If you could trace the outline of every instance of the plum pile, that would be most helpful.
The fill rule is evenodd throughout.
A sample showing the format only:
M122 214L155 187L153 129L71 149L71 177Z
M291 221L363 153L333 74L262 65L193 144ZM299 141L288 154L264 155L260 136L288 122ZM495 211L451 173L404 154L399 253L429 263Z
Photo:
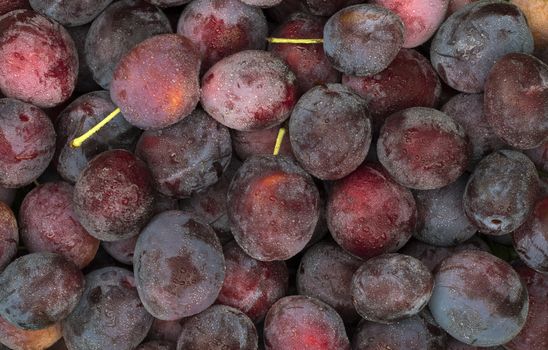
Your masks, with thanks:
M548 2L539 0L0 0L0 350L548 350Z

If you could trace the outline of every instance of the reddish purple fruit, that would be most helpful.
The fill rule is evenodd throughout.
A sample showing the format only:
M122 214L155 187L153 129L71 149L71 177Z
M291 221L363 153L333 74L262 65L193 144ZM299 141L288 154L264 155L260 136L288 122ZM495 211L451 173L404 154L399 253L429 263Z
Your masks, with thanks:
M0 18L0 69L0 89L4 95L34 104L39 107L53 107L67 100L74 90L78 72L78 58L75 44L67 31L59 24L29 10L16 10Z
M191 212L200 217L214 229L222 245L226 244L233 239L227 212L227 193L232 179L242 163L233 157L230 162L227 169L223 173L218 181L214 184L199 192L195 192L191 197L181 202L179 206L181 210Z
M363 4L347 7L333 15L327 22L324 28L324 52L334 67L345 74L359 76L368 76L376 74L387 68L401 49L404 39L404 27L400 18L392 12L382 7L368 4Z
M373 0L371 3L382 6L392 11L402 19L404 26L404 40L403 47L408 48L416 47L424 43L433 35L444 20L448 6L449 0L408 0L403 2L398 0Z
M279 131L278 127L277 128L264 129L253 131L245 131L231 130L231 134L233 150L238 157L243 161L252 156L263 155L271 155L274 149ZM288 130L282 141L278 155L294 158L290 140L290 134Z
M84 293L77 306L67 319L62 322L63 337L68 349L73 350L108 349L133 350L142 342L150 328L153 318L148 314L140 300L135 287L135 281L130 271L116 267L106 267L94 271L86 275L86 287Z
M0 0L0 16L1 16L9 12L20 9L30 9L30 5L28 0Z
M104 89L108 89L111 83L115 69L120 60L134 47L141 42L156 35L172 33L172 29L169 21L165 14L158 8L149 4L143 0L121 0L112 3L93 21L85 41L85 59L91 71L96 82Z
M328 17L332 15L338 11L344 8L361 2L360 0L332 0L328 1L322 0L303 0L301 5L308 12L314 15Z
M137 288L141 300L147 311L155 317L164 320L175 320L197 314L213 304L221 288L225 274L225 263L220 243L214 231L208 225L181 211L167 211L154 217L142 231L137 242L134 255L134 269Z
M513 244L516 251L522 260L530 267L542 273L548 273L548 197L544 197L536 203L534 210L525 223L513 232Z
M269 50L278 57L282 58L296 75L300 93L304 93L316 85L320 85L328 83L340 83L341 74L334 69L325 55L322 44L309 45L287 44L271 44ZM298 12L293 14L272 33L272 37L301 39L302 38L322 38L325 19Z
M511 53L498 60L489 73L485 85L484 109L486 118L495 133L511 146L520 149L529 149L537 147L548 141L548 66L533 56L520 53Z
M350 345L344 326L343 321L336 311L328 305L317 299L304 296L289 296L279 300L268 312L264 325L264 341L266 350L350 350Z
M249 50L236 53L217 62L203 77L201 101L202 107L215 119L222 124L230 128L243 131L247 131L270 128L280 124L288 117L298 97L295 75L282 60L270 53L256 50Z
M108 241L122 240L137 235L153 214L154 196L151 174L145 163L126 150L112 150L100 154L90 161L88 165L82 172L75 186L74 197L75 212L81 223L91 235L101 240Z
M417 204L418 216L418 228L414 235L414 237L426 243L438 246L454 246L467 240L473 236L477 230L464 213L463 200L462 200L468 177L464 175L456 181L440 189L423 191L415 191L415 199Z
M480 251L463 251L454 254L443 261L436 270L433 293L429 303L429 308L438 324L447 332L458 340L467 344L483 347L501 345L515 337L523 327L528 313L528 294L518 275L508 263L488 253Z
M393 181L383 169L376 165L364 164L346 177L334 183L329 195L327 207L327 222L332 235L339 245L352 254L365 259L385 253L394 252L400 248L408 241L415 229L417 213L415 201L411 192L407 189Z
M538 147L531 149L527 150L524 152L533 162L538 170L548 173L548 142L544 142L543 144Z
M400 253L414 257L420 260L430 271L434 271L438 264L445 259L457 252L465 250L481 250L486 252L490 252L489 246L481 239L477 236L473 236L472 238L458 245L450 247L443 247L431 245L412 238L399 252Z
M56 21L66 26L79 26L90 22L102 12L113 0L33 0L29 0L30 4L35 11Z
M17 259L7 266L0 276L0 316L16 326L24 329L37 330L51 326L67 317L76 306L84 290L84 277L76 265L57 254L44 252L25 255Z
M303 170L294 162L287 158L279 156L257 156L248 159L240 168L233 179L228 192L228 212L233 234L237 242L247 254L260 261L287 260L302 250L311 238L319 218L320 210L320 199L318 190L310 175Z
M218 350L228 349L251 350L256 350L258 346L258 338L257 331L251 320L242 312L230 307L222 305L214 305L201 313L185 320L177 345L177 350L201 350L205 349Z
M485 117L483 105L484 105L484 94L466 94L462 93L454 96L441 108L441 111L454 119L457 123L463 127L467 135L472 150L468 167L468 170L473 170L479 161L486 156L494 151L501 149L505 147L505 143L497 136Z
M2 271L11 261L17 254L17 248L19 241L18 227L16 218L9 206L0 201L0 271Z
M510 233L522 225L533 210L538 193L539 185L539 179L534 165L526 156L519 152L507 150L500 150L489 155L478 164L470 178L466 187L463 199L465 213L473 224L483 233L494 235L502 235Z
M514 266L514 268L522 280L523 280L528 292L529 298L529 310L525 324L520 333L507 343L504 344L504 348L508 350L523 350L544 349L548 348L547 316L548 312L548 295L546 291L548 290L548 275L537 272L522 265Z
M430 58L433 66L444 81L452 88L462 92L473 93L483 92L485 81L492 66L504 55L511 52L520 52L531 53L534 47L533 38L524 15L514 4L497 0L477 1L452 14L440 27L433 39L430 46Z
M142 134L136 147L136 154L147 163L152 173L156 190L167 196L181 198L190 197L195 193L205 189L218 181L230 162L232 152L230 134L227 128L218 123L203 111L198 109L178 123L167 128L155 131L146 131Z
M50 252L59 254L76 265L81 269L88 265L93 259L99 246L99 240L89 235L79 222L74 211L74 206L72 201L74 189L70 184L63 182L49 182L33 189L25 198L19 210L19 216L21 227L21 238L26 248L31 252Z
M365 321L360 322L354 334L352 342L352 350L369 350L392 349L421 350L446 350L445 345L446 336L445 332L441 329L432 321L430 321L431 316L427 318L423 313L389 324L382 324L373 322Z
M133 265L133 259L135 247L139 236L138 235L122 240L115 241L109 242L105 241L101 242L101 245L107 253L111 256L117 261L127 265Z
M358 313L366 320L381 323L390 323L404 319L419 313L427 304L433 291L433 276L426 266L417 259L401 254L386 254L368 259L353 275L351 287L352 299Z
M289 278L287 268L285 262L281 261L264 262L256 260L250 257L239 247L234 240L223 247L226 265L226 269L225 276L222 288L217 299L218 303L236 308L244 313L255 323L262 321L267 312L276 301L286 295L288 287Z
M221 59L244 50L261 50L265 47L268 28L266 19L260 9L250 6L239 0L196 0L187 5L182 13L177 26L177 33L191 40L198 49L202 58L202 71L204 72Z
M62 337L60 324L56 324L52 326L38 330L25 330L15 326L0 317L0 343L6 346L7 350L11 349L18 350L39 350L48 349Z
M143 343L136 348L135 350L175 350L175 343L166 341L148 341L150 342Z
M71 143L73 139L82 135L102 120L116 108L107 91L96 91L81 96L66 107L56 119L57 144L56 167L57 172L67 181L75 183L81 172L92 158L105 151L112 149L123 149L132 150L140 134L140 130L132 126L122 117L115 118L105 127L89 138L78 148L71 147Z
M387 117L394 112L413 107L436 107L440 98L442 90L442 85L436 73L428 60L417 51L409 49L402 49L386 69L372 76L360 77L343 74L342 83L361 96L367 101L367 105L372 117L374 129L378 131Z
M200 90L198 77L200 66L200 58L195 46L187 39L174 33L156 36L146 40L137 45L123 57L117 66L110 86L111 98L120 108L124 117L129 123L142 129L160 129L173 125L187 116L194 110L199 100Z
M331 306L335 309L347 324L351 324L358 320L359 316L352 301L351 287L352 277L355 272L361 265L363 261L347 253L335 243L327 242L320 242L307 250L302 258L297 272L296 285L299 294L317 298Z
M296 159L307 172L316 177L323 180L333 180L340 179L351 173L365 160L371 141L371 123L366 105L366 101L346 87L340 84L329 84L314 87L302 96L293 110L289 124L291 146Z
M55 148L55 133L52 123L43 111L32 105L13 99L0 99L0 186L11 188L17 188L30 184L40 176L46 169L54 154Z
M377 151L380 162L397 182L407 187L422 190L441 188L453 182L462 175L468 165L469 157L469 148L468 139L463 128L446 114L430 108L414 107L392 114L386 121L381 130L377 146Z

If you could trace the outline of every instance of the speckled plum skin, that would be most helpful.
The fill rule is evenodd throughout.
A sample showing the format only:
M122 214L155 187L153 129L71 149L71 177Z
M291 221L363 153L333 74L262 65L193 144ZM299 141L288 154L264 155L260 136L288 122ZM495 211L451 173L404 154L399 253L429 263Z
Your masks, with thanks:
M6 345L5 349L20 350L40 350L47 349L55 343L61 338L61 327L59 323L53 325L39 330L25 330L15 326L0 317L0 341L1 345Z
M342 83L361 96L367 101L367 105L372 117L374 129L378 132L384 121L390 114L411 107L436 107L440 98L442 90L441 82L429 61L417 51L410 49L402 49L388 67L381 72L371 76L359 77L343 74ZM415 87L410 89L410 84Z
M157 191L167 196L179 198L190 197L195 193L203 190L217 182L230 162L232 151L230 134L228 128L217 122L202 110L197 109L178 123L167 128L155 131L145 131L141 136L136 147L136 154L147 163L153 175L155 187Z
M177 26L177 33L184 36L194 43L202 56L202 72L204 72L221 59L243 50L263 50L266 43L265 39L269 33L266 18L260 9L250 6L239 0L196 0L186 6L182 13Z
M350 350L350 344L341 318L333 308L318 299L305 296L289 296L281 299L272 306L267 315L264 325L264 341L266 350L298 350L302 349L315 350Z
M290 139L293 152L300 165L310 174L322 180L336 180L344 177L353 171L364 161L369 150L372 136L371 123L366 105L366 101L346 87L340 84L328 84L315 87L304 94L294 108L289 121Z
M512 147L520 149L531 149L539 146L548 140L548 66L533 56L520 53L511 53L498 60L489 73L485 85L484 109L486 118L495 133Z
M467 184L463 198L464 208L466 214L472 223L483 233L493 235L502 235L510 233L522 225L533 210L539 187L539 179L534 165L526 156L519 152L508 150L500 150L489 155L480 162L472 174Z
M407 187L420 190L429 190L443 187L453 182L464 173L469 161L470 149L467 136L463 128L447 115L434 109L421 107L413 107L395 113L388 117L381 130L377 145L377 153L380 162L397 182Z
M286 295L288 289L289 279L288 271L285 262L281 261L263 262L252 258L245 253L234 240L223 247L223 252L225 257L226 269L223 285L217 299L217 303L230 306L239 310L246 314L254 323L258 323L263 320L267 312L276 301Z
M346 7L362 2L361 0L307 0L303 0L301 6L304 7L305 11L317 16L329 17L334 14L338 11Z
M387 68L394 59L401 48L404 40L404 27L400 18L389 10L379 6L367 4L348 6L329 18L324 28L324 50L327 57L335 68L345 74L357 76L368 76L376 74Z
M230 128L243 131L247 131L270 128L280 124L289 117L292 109L297 101L298 95L295 75L281 59L268 52L253 50L247 50L236 53L221 60L208 70L202 79L202 88L201 103L204 110L220 123Z
M286 260L295 255L303 249L312 237L320 214L320 199L319 192L311 176L302 169L293 161L282 156L256 156L248 159L240 168L233 179L227 195L228 205L228 213L231 224L232 232L237 242L248 255L260 261Z
M167 341L148 341L148 342L140 344L135 350L175 350L175 343Z
M122 240L109 242L105 241L101 242L101 245L107 253L117 261L123 264L128 265L133 265L133 259L135 247L139 236L138 235Z
M22 187L31 183L39 177L45 170L53 157L55 149L55 131L52 122L42 110L32 105L13 99L5 98L0 100L0 186L11 188Z
M171 321L167 321L161 320L154 318L152 325L147 336L147 339L158 340L162 340L171 342L175 344L178 339L182 329L182 323L184 323L185 318L177 320Z
M425 243L418 240L412 239L398 252L400 253L414 257L420 260L430 271L434 271L438 264L445 259L455 253L465 250L481 250L486 252L490 252L489 246L481 239L477 236L475 236L470 239L456 246L444 247L436 246Z
M510 52L520 52L531 53L533 49L533 38L525 17L518 7L512 4L497 0L485 0L476 2L466 6L453 14L442 24L433 39L430 48L430 57L433 67L447 84L458 91L470 93L478 93L483 91L486 78L491 68L498 59Z
M74 187L65 182L48 182L33 189L25 198L19 210L19 221L21 225L21 238L26 248L31 252L40 252L45 251L59 254L76 265L81 269L88 265L94 257L99 246L99 240L89 235L79 222L74 211L72 202Z
M220 243L214 231L208 225L181 211L166 211L154 217L142 231L137 242L134 255L134 266L135 278L139 295L147 311L157 318L164 320L174 320L194 315L204 310L214 302L221 288L225 274L225 263Z
M30 5L28 0L0 0L0 16L12 11L22 9L30 9Z
M191 317L185 320L177 345L177 350L200 350L204 349L219 350L229 349L252 350L258 350L258 338L257 331L252 321L243 313L234 308L223 305L214 305L197 315Z
M402 19L404 26L404 40L403 47L408 48L416 47L426 42L436 31L443 21L448 7L449 0L408 0L404 1L396 0L374 0L370 3L385 7L393 12Z
M397 251L408 241L415 229L417 214L415 201L411 192L391 179L384 169L377 165L365 163L348 176L334 183L328 198L327 209L327 221L329 229L333 237L341 247L355 256L365 259L378 255Z
M359 316L352 301L351 286L352 276L361 265L363 261L351 255L346 252L336 244L331 242L320 242L308 249L303 256L297 271L296 285L299 294L317 298L331 306L335 309L347 324L351 324L357 321Z
M282 2L282 0L242 0L242 2L251 6L259 7L264 8L274 7Z
M418 227L414 237L426 243L438 246L454 246L469 239L475 234L477 230L464 213L463 200L462 200L468 178L467 176L462 176L456 181L440 189L414 192L418 213Z
M361 321L354 334L352 341L352 350L358 350L396 349L417 350L445 350L446 333L433 322L427 317L422 314L420 314L389 324L384 324L366 321L366 320Z
M527 150L524 152L533 162L538 170L548 173L548 140L538 147L531 149Z
M84 277L77 266L57 254L46 252L28 254L17 259L7 266L0 276L0 316L20 328L34 330L45 328L51 326L67 317L74 309L84 290ZM32 292L28 293L31 287Z
M94 271L86 275L86 287L84 293L77 306L67 319L62 322L63 337L68 348L72 350L108 349L127 350L132 350L144 339L151 325L153 318L143 307L136 290L133 277L130 271L116 267L106 267Z
M454 119L457 123L463 127L467 135L472 150L469 163L467 170L473 170L479 161L486 156L494 151L501 149L505 147L504 141L497 136L485 117L484 108L484 94L469 94L461 93L448 100L441 109L442 112Z
M187 3L191 1L192 0L145 0L148 2L154 5L162 7L172 7L182 5Z
M536 203L533 211L524 224L514 231L512 235L514 248L522 260L530 267L542 273L548 273L548 197L544 197Z
M142 0L122 0L114 2L103 11L92 23L85 41L85 59L91 70L94 79L103 89L108 89L111 83L115 69L120 60L135 46L141 42L156 35L172 33L172 29L169 21L165 14L159 9Z
M227 168L222 174L218 181L214 184L201 191L193 193L191 197L179 202L179 209L196 214L214 229L222 245L224 245L233 239L227 212L227 193L231 182L236 172L242 164L237 158L232 157Z
M352 299L358 313L366 320L381 323L390 323L401 320L419 313L428 304L433 288L433 276L426 266L418 259L401 254L394 253L373 257L360 266L353 276L351 287Z
M137 235L142 227L147 223L153 213L154 197L151 174L145 163L126 150L111 150L100 154L90 161L79 177L75 185L74 196L74 209L79 220L89 234L101 240L108 241L122 240Z
M279 44L270 44L269 49L272 53L283 59L296 75L300 93L304 93L309 90L314 86L329 83L339 83L341 78L340 72L333 68L325 53L321 44L311 45ZM301 12L290 14L290 17L274 30L272 37L287 38L322 38L324 26L326 20L323 18L309 15Z
M30 5L35 11L56 21L66 26L79 26L90 22L102 12L113 0L79 0L75 1L71 0L29 0Z
M78 58L75 45L69 34L61 25L46 18L30 10L17 10L0 17L0 59L3 63L0 67L0 89L4 95L24 101L40 107L53 107L67 100L74 90L78 71Z
M122 116L116 118L109 122L108 127L103 128L83 143L81 147L75 148L70 145L73 139L82 135L111 113L116 107L111 100L108 91L94 91L77 98L60 113L56 120L55 127L57 135L57 151L54 160L57 172L67 181L75 183L81 172L92 158L108 149L123 149L132 150L140 134L140 129L131 126Z
M462 342L477 346L494 346L506 343L519 333L525 323L529 307L527 289L522 283L518 275L509 264L488 253L480 251L463 251L453 255L446 259L440 264L435 273L434 291L429 303L429 307L437 323L452 336Z
M147 39L131 49L120 61L114 73L110 89L112 101L119 106L126 120L131 124L145 130L166 128L182 120L194 110L199 100L200 92L199 81L200 57L195 47L188 39L176 34L164 34Z
M261 155L269 155L273 153L279 131L278 127L277 128L264 129L253 131L240 131L231 129L231 135L233 150L236 155L243 161L252 156ZM290 131L286 129L286 133L282 141L278 155L286 156L294 159L290 141Z
M546 332L546 316L548 313L548 295L546 292L548 289L548 275L534 271L522 264L513 267L516 271L524 283L527 289L529 297L529 310L525 324L520 333L509 342L504 344L504 348L508 350L521 350L544 349L548 347L548 332Z
M11 261L17 254L17 248L19 241L18 224L15 216L10 207L1 201L0 202L0 271L2 271Z

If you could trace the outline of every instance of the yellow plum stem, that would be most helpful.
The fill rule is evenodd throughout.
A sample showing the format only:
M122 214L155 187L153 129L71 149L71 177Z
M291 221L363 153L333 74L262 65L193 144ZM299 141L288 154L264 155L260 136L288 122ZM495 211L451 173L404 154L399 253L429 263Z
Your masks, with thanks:
M103 127L113 119L120 113L120 108L117 108L112 112L105 118L97 124L84 134L83 135L72 140L71 144L71 147L76 148L81 147L81 146L85 141L96 133Z
M274 156L277 156L279 153L284 136L286 132L286 129L282 127L281 129L280 127L277 137L275 147L273 153Z
M324 43L322 38L310 38L312 39L298 38L294 39L290 38L280 38L270 37L266 39L269 43L278 44L320 44Z

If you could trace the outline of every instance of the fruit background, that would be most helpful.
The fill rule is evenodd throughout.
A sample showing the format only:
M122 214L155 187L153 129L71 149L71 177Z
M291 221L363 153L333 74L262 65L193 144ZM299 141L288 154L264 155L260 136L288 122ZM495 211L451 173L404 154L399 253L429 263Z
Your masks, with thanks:
M0 0L0 349L29 350L548 350L548 0Z

